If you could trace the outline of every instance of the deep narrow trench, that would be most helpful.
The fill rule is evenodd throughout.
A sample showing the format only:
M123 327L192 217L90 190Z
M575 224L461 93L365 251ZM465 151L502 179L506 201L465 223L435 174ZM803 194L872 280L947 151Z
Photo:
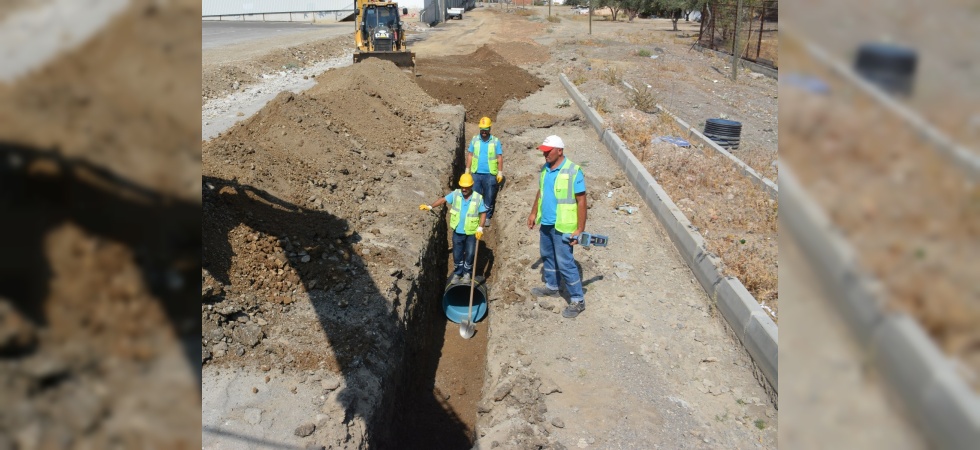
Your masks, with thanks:
M390 410L377 416L380 421L390 417L391 423L379 423L375 429L388 429L384 436L377 436L372 445L381 448L418 449L470 449L476 440L477 405L482 396L489 331L489 310L476 324L474 337L466 340L461 336L459 324L450 320L443 306L443 299L448 293L457 303L463 296L468 306L470 288L455 285L449 293L447 283L453 264L447 208L439 212L442 218L431 232L416 287L416 292L406 314L404 359L386 392L383 407ZM480 241L476 268L477 280L482 282L486 295L484 301L485 308L492 293L493 245ZM456 188L462 171L467 140L464 132L458 144L451 180L446 180L447 192Z

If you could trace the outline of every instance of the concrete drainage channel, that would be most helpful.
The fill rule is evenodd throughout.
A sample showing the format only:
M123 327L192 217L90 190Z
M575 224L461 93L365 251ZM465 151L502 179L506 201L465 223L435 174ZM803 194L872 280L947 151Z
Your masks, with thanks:
M406 346L403 360L392 379L394 384L383 401L375 430L391 429L387 436L378 436L371 445L383 448L426 449L437 448L470 448L475 440L476 409L482 395L488 339L488 295L492 279L485 279L483 274L492 274L493 257L492 246L480 241L476 269L478 283L474 287L474 311L478 311L475 335L469 339L461 338L459 320L467 314L471 286L467 284L446 284L453 264L446 209L443 209L432 233L422 264L417 308L418 314L406 317ZM454 165L453 173L462 172L461 158ZM449 185L455 190L458 176L454 176ZM461 156L465 149L461 148L456 154Z

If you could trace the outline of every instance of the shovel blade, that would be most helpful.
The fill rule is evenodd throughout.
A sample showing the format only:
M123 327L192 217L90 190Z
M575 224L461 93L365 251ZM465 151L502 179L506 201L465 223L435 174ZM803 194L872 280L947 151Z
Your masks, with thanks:
M471 321L467 320L460 323L460 334L463 339L468 339L472 338L475 333L475 326Z

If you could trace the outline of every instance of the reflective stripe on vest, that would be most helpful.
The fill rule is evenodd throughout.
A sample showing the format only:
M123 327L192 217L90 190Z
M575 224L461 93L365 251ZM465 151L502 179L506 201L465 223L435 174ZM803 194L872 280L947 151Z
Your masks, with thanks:
M499 143L499 139L494 136L491 136L488 142L488 162L490 173L495 176L498 172L496 147ZM473 137L471 144L474 150L470 169L471 173L476 173L478 169L481 152L481 143L483 142L478 135Z
M580 167L565 157L565 161L560 168L554 182L554 192L557 202L557 209L555 229L563 233L572 233L578 228L577 205L574 190L574 182ZM539 181L539 187L542 197L539 201L536 219L536 223L540 224L542 215L541 209L543 202L545 175L548 170L546 166L541 173Z
M464 221L464 233L468 235L475 234L476 230L479 226L480 217L479 216L479 206L482 202L482 197L479 193L473 192L470 197L469 204ZM450 227L454 232L459 224L463 198L462 192L458 189L454 191L454 198L452 206L450 210Z

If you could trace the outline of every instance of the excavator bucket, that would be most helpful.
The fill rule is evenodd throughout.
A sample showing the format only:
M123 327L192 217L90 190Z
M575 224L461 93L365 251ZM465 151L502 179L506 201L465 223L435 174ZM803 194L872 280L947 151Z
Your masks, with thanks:
M389 52L383 51L377 51L373 52L364 52L354 53L352 62L357 63L369 58L377 58L394 62L399 68L408 69L415 73L415 54L408 51L393 51Z

